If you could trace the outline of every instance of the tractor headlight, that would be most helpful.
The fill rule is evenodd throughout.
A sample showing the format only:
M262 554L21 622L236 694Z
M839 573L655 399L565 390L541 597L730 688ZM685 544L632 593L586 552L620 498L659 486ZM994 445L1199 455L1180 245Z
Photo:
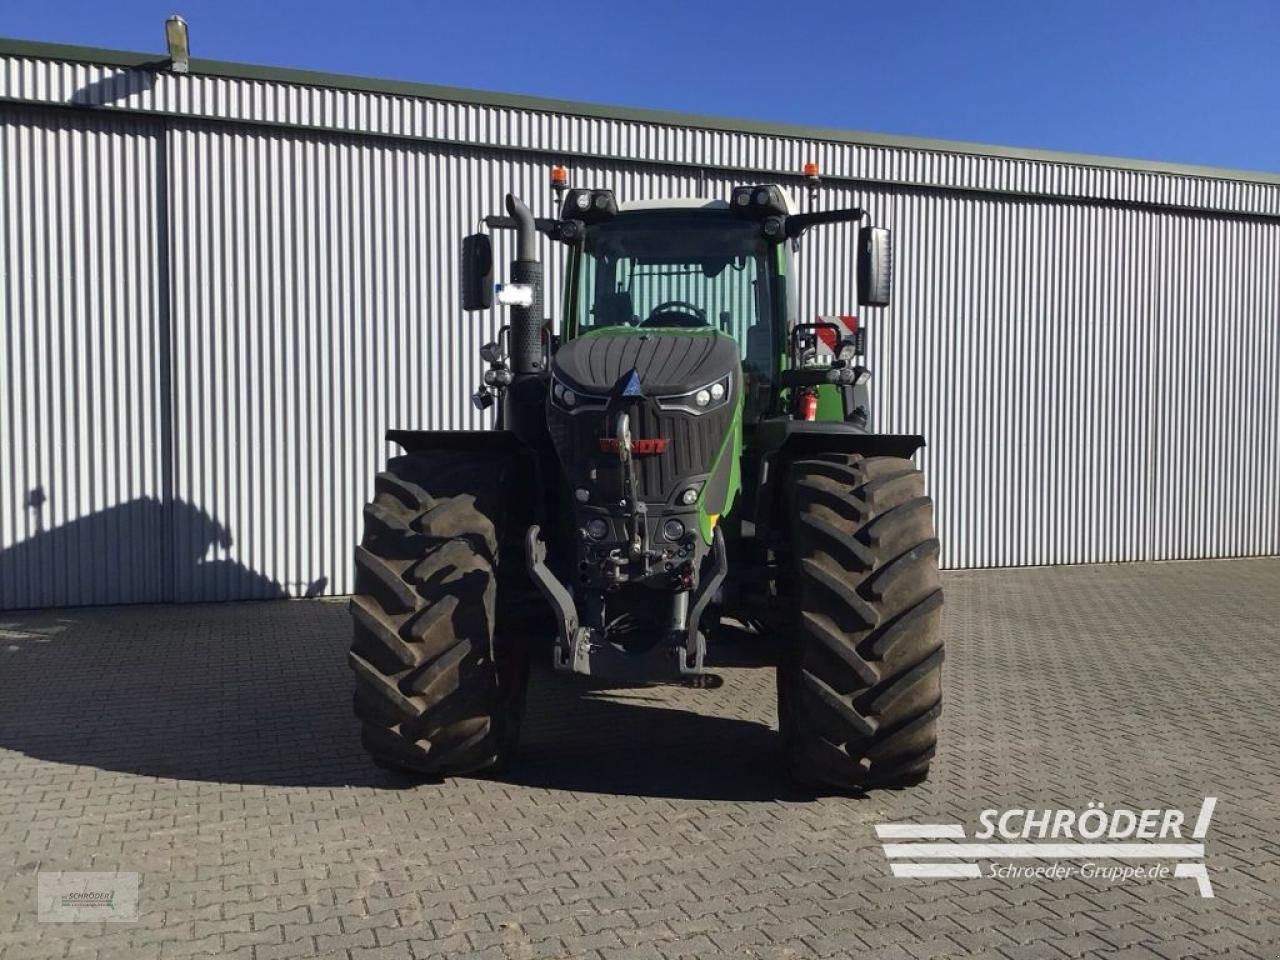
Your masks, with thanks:
M575 412L582 409L602 409L607 402L607 398L583 394L575 391L557 379L553 376L551 382L550 397L553 405L570 412Z
M667 396L657 398L658 406L665 410L677 410L699 415L723 407L729 400L731 394L730 385L731 376L725 376L719 380L684 394Z

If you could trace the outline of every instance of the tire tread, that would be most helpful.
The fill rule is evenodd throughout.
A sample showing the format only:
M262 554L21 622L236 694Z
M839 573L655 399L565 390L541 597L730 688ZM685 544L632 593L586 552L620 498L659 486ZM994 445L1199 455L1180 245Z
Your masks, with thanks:
M943 657L940 617L942 601L931 500L924 494L923 477L908 459L831 454L792 463L786 485L791 514L792 596L798 635L779 670L779 712L790 771L799 782L856 790L917 782L925 776L936 747Z
M380 766L434 776L470 773L503 761L513 747L523 701L524 670L517 664L518 690L503 692L499 657L523 657L523 650L504 647L496 636L499 532L503 522L502 465L484 455L425 453L394 457L375 481L375 499L366 506L364 533L356 552L356 594L352 597L353 636L349 662L355 676L355 712L362 725L362 744Z

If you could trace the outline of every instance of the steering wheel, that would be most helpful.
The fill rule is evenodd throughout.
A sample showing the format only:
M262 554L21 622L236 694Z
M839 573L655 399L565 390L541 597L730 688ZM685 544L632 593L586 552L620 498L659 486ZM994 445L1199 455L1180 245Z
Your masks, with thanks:
M670 300L656 305L646 319L639 324L640 327L660 327L664 326L687 327L707 326L706 311L691 302L679 300Z

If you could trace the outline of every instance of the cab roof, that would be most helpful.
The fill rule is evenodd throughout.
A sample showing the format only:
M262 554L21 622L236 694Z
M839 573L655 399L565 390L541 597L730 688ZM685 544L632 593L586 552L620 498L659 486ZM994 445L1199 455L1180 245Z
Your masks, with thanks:
M657 198L651 199L624 201L618 201L618 212L625 212L670 209L691 209L724 210L729 209L729 203L723 199L711 198Z
M729 200L718 198L694 197L696 198L659 198L623 201L617 201L617 208L619 213L646 211L683 210L726 211L730 209ZM782 189L781 193L789 213L795 213L798 209L794 199L786 189Z

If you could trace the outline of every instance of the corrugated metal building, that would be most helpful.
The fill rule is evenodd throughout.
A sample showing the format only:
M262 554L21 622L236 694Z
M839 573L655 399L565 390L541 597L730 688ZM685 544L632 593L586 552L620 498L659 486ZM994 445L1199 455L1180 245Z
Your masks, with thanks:
M475 352L499 322L458 311L454 263L459 239L513 187L542 215L552 214L546 175L553 162L568 165L577 184L612 187L621 197L726 195L735 183L796 179L805 160L822 164L824 206L860 204L897 235L896 304L868 318L879 428L924 433L946 565L959 567L1280 554L1280 176L730 121L200 61L178 76L156 57L7 41L0 48L0 607L217 599L347 592L361 506L387 449L386 427L482 427L467 399L482 372ZM802 315L845 312L852 304L852 232L829 232L805 249Z

